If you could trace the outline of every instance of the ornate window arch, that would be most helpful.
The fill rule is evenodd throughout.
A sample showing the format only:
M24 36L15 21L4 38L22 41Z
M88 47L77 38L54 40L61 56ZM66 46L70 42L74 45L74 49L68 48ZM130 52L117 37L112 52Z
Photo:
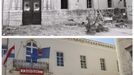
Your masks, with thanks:
M36 55L33 55L37 53L37 49L38 49L36 41L32 40L31 40L27 42L26 47L26 62L31 62L36 63L37 61L37 59Z

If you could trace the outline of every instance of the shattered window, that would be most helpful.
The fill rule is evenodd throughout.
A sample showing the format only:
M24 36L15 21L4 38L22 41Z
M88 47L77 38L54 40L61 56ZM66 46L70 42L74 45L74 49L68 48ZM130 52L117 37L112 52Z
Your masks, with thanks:
M34 11L39 11L40 9L39 2L35 2L34 5Z
M30 11L30 3L28 2L24 2L24 11Z

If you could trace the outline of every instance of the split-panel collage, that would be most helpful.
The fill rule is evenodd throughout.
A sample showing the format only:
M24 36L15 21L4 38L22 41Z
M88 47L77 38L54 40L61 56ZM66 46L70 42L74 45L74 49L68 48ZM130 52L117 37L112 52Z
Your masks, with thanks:
M1 46L0 75L133 75L133 11L133 0L1 0L1 27L0 44Z

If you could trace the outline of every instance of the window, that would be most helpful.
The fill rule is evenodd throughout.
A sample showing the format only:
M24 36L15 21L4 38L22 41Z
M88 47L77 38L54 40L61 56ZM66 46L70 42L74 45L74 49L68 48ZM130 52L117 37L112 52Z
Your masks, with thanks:
M112 6L112 0L108 0L108 8L111 8Z
M33 40L29 42L28 42L26 46L26 62L31 62L29 63L33 62L31 63L37 63L37 49L38 49L36 44Z
M30 11L30 2L24 2L24 11Z
M87 0L87 8L92 8L92 0Z
M64 66L64 54L61 52L57 52L57 66Z
M39 11L40 9L40 5L39 4L41 3L37 2L34 2L34 11Z
M2 45L2 56L6 55L6 54L8 51L8 46L6 45ZM13 53L11 53L9 57L12 58L16 57L15 56L14 50L13 49Z
M8 50L7 46L3 45L2 46L2 56L6 54L7 52L7 48Z
M105 72L106 68L105 63L105 59L104 58L100 58L100 60L101 70L104 70Z
M68 9L68 0L61 0L61 9Z
M86 61L86 56L80 56L81 68L87 68Z
M124 7L126 7L126 0L124 0Z
M27 56L26 57L26 62L31 62L31 57Z

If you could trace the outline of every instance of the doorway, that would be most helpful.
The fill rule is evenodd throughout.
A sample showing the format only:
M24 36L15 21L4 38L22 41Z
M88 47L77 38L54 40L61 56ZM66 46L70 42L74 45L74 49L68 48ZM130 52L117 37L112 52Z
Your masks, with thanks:
M23 25L36 24L41 24L41 0L23 0L23 15L22 19Z

